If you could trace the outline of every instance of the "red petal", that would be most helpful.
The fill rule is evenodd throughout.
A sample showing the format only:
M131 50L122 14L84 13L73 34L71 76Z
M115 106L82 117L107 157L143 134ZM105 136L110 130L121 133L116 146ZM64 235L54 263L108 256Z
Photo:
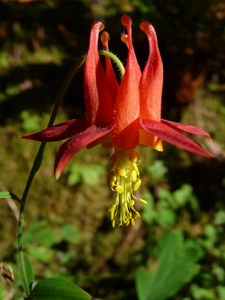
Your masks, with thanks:
M108 126L107 128L100 128L95 125L93 125L90 127L85 131L70 139L61 145L56 157L55 164L55 170L56 178L59 178L62 172L66 165L73 156L84 147L90 143L101 137L105 135L112 130L112 126Z
M148 39L149 47L149 56L141 78L140 87L140 115L142 119L151 119L159 121L161 117L161 103L163 80L163 66L160 54L158 47L157 38L154 28L150 23L146 22L141 22L140 27L146 34Z
M51 142L58 141L69 138L77 134L82 131L86 130L86 118L84 117L85 118L81 118L60 123L53 126L47 128L37 133L25 136L21 136L21 138L44 142Z
M119 89L117 80L111 63L111 59L109 57L105 56L106 68L106 75L110 89L112 99L113 103L114 103ZM109 51L108 44L109 39L109 35L108 32L104 31L101 35L101 41L103 45L104 50Z
M211 138L209 134L202 129L203 128L193 126L180 123L170 121L161 119L161 123L162 123L180 132L184 132L192 134L204 135L205 136L210 140L211 140Z
M117 148L121 150L126 150L135 148L137 146L139 137L139 85L141 74L140 68L137 61L133 47L132 42L131 20L128 16L124 16L121 21L126 28L128 33L128 39L124 35L122 36L123 40L128 46L128 57L126 65L125 72L119 90L115 103L114 109L115 127L112 133L112 144Z
M98 53L98 42L99 32L104 29L104 25L101 21L96 21L93 25L91 30L89 48L85 64L84 75L85 99L87 120L88 124L86 125L90 126L98 122L106 122L110 123L112 119L113 115L113 108L111 96L109 87L105 72L101 63Z
M140 124L143 129L152 134L155 135L169 143L196 154L197 154L209 157L213 157L213 155L209 152L204 149L199 145L191 139L179 133L170 127L157 121L153 120L145 120L140 120Z

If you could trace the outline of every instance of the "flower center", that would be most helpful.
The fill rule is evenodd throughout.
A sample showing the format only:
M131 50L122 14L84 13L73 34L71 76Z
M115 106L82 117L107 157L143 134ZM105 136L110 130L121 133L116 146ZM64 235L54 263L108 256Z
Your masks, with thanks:
M115 227L116 222L120 226L124 225L124 223L127 227L130 223L135 226L135 219L141 215L134 209L135 199L145 204L148 202L142 199L134 197L134 192L137 191L141 184L140 176L138 166L141 162L140 163L140 158L137 152L133 150L123 151L116 149L115 148L115 152L112 156L110 160L110 172L109 177L111 189L116 193L116 202L110 206L109 211L111 214L112 226Z

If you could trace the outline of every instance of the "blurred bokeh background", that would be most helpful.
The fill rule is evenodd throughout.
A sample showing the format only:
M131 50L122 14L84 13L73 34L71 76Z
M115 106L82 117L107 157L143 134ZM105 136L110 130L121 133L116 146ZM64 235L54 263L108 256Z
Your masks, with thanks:
M160 249L169 247L173 242L172 230L180 231L182 238L193 243L198 263L196 271L168 294L151 300L175 299L200 299L225 300L225 208L224 204L225 188L225 0L219 0L73 0L59 0L25 1L1 0L0 5L0 190L9 190L20 197L39 146L37 142L22 140L20 136L38 131L46 127L59 89L66 76L79 57L87 52L91 26L95 20L101 20L110 34L110 49L126 64L127 48L120 40L120 36L125 30L121 23L121 18L125 13L133 19L133 42L139 64L143 70L148 54L147 38L139 28L140 21L147 20L153 24L157 32L159 45L164 65L164 84L162 104L162 118L201 127L212 135L212 143L203 137L193 136L194 140L216 155L213 159L198 156L164 143L164 152L160 153L148 148L139 148L142 162L140 167L143 183L139 194L150 203L145 207L139 206L143 217L137 220L136 226L112 229L108 209L114 200L108 184L108 162L112 151L97 147L91 150L82 149L70 162L60 180L56 182L53 175L54 158L61 143L52 143L47 145L42 166L35 178L28 199L25 213L24 246L34 265L37 280L52 276L63 277L79 285L96 298L119 299L147 299L134 288L141 276L140 266L144 265L154 273L160 261ZM0 260L12 264L18 280L18 265L16 253L17 219L18 207L9 200L1 199L0 220ZM82 67L70 84L56 121L60 122L85 115ZM0 299L17 299L10 288L2 281L0 288ZM181 267L178 271L171 260L171 276L185 277ZM169 289L166 280L163 284L165 290ZM166 231L169 237L161 240Z

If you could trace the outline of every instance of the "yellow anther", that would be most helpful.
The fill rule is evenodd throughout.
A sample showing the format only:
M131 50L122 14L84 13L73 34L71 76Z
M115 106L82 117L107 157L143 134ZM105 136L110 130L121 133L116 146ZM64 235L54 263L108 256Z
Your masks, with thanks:
M133 226L135 225L135 221L132 217L131 222Z
M114 164L117 164L119 160L119 155L116 153L114 153L111 158L111 162Z
M112 204L108 209L109 212L112 212L114 209L114 204Z
M137 179L133 187L133 192L137 191L141 184L141 180L139 179Z
M139 171L137 166L134 162L132 165L133 169L134 170L138 173L136 174L139 174Z
M130 156L130 161L131 163L135 163L137 159L137 152L135 151L131 153Z
M129 208L130 207L134 205L135 203L135 201L134 200L130 200L128 203Z
M119 176L124 177L125 177L126 173L125 170L121 169L117 168L119 169L116 169L116 172Z
M139 212L136 211L135 219L136 218L140 218L140 216Z
M112 223L112 227L115 227L115 220L113 220Z
M145 200L140 198L138 198L138 201L144 204L148 204L149 203Z
M115 182L114 181L110 181L110 187L113 188L114 188L115 184Z
M114 218L114 211L115 210L111 211L111 220L115 219Z
M131 177L132 175L132 181L135 182L136 182L137 178L137 174L136 170L133 170L132 173Z
M117 186L115 189L115 191L119 194L123 193L123 187L121 186Z
M110 183L116 181L116 172L114 171L110 171L110 176L109 174L110 179Z
M136 163L137 160L140 160L140 158L137 152L138 151L135 151L131 153L130 156L130 162L132 163Z
M130 224L130 220L126 220L128 221L124 224L127 226Z

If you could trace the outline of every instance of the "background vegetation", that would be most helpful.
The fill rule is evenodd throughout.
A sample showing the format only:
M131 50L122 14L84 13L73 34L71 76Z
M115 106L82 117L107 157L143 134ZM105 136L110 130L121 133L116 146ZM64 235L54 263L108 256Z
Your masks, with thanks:
M35 179L26 204L24 246L35 268L36 280L52 276L68 279L83 288L96 298L153 300L174 299L200 299L225 300L225 208L224 204L225 186L225 121L225 1L221 0L138 0L73 0L50 0L33 2L2 0L0 6L0 190L8 190L21 195L39 145L35 142L22 140L19 136L43 129L47 124L59 88L68 71L80 56L87 52L90 28L94 20L102 20L111 36L110 49L126 63L127 48L120 40L120 34L125 31L120 20L125 13L133 19L133 40L138 60L142 69L147 59L148 51L147 40L138 27L141 20L147 20L155 26L164 65L165 78L164 82L162 118L199 126L211 134L213 142L200 137L193 138L215 154L215 160L191 154L164 143L164 153L145 148L139 149L142 161L141 168L143 182L141 194L148 202L147 206L138 208L142 211L142 219L138 219L134 227L112 229L107 209L114 200L108 185L107 168L111 151L97 147L91 150L82 150L73 159L58 182L53 177L54 158L60 143L52 143L47 145L42 166ZM8 200L1 199L0 220L0 260L11 264L18 280L18 261L16 256L17 206ZM82 69L73 79L56 122L84 116L83 74ZM0 288L0 299L19 298L3 281Z

